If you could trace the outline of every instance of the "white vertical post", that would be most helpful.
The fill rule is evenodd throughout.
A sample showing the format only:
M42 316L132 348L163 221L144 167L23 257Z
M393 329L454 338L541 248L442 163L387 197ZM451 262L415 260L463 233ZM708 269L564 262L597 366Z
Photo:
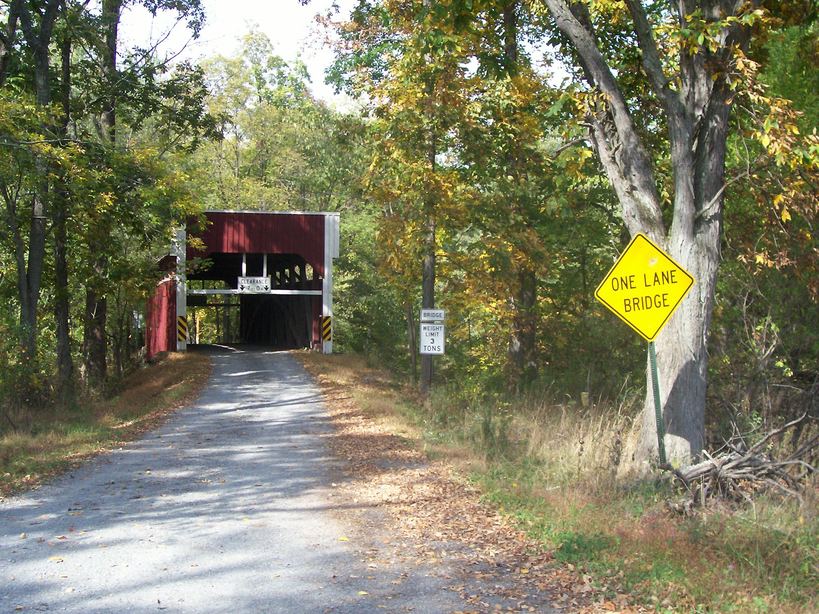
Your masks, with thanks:
M241 274L242 278L247 276L247 257L246 259L247 254L246 253L242 253L242 257Z
M176 312L177 342L176 347L177 351L182 352L186 351L188 334L181 335L179 328L181 317L184 323L185 331L187 331L186 274L186 229L184 226L177 229L174 242L174 250L176 257Z
M339 213L325 214L324 247L324 274L322 288L322 297L323 301L322 310L323 317L330 317L334 329L336 324L332 322L333 310L333 299L332 295L333 277L333 259L339 257ZM333 342L332 338L328 341L322 340L322 354L331 354L333 349Z
M262 277L266 278L268 275L268 256L266 252L263 256L263 268Z

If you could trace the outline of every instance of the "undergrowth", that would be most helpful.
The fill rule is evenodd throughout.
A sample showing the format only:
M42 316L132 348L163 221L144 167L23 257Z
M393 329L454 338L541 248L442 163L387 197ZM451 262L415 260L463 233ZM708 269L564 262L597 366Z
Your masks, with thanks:
M187 402L199 391L206 380L209 372L209 359L200 353L169 354L160 364L150 365L136 371L118 385L118 394L110 399L88 401L71 410L39 409L30 410L17 428L6 427L0 433L0 495L4 496L31 487L75 465L80 461L133 439L155 426L173 409Z
M614 402L559 403L533 395L524 398L492 397L439 388L425 403L412 391L394 384L385 373L368 367L362 359L350 356L306 357L327 378L343 383L366 413L393 421L401 433L413 437L431 455L459 463L491 502L554 553L556 561L583 570L603 589L626 591L660 612L819 612L819 549L814 484L803 504L771 498L758 498L751 507L714 509L693 518L682 518L667 511L666 502L679 494L668 479L627 483L617 479L617 466L627 453L626 443L635 426L640 391L623 390Z

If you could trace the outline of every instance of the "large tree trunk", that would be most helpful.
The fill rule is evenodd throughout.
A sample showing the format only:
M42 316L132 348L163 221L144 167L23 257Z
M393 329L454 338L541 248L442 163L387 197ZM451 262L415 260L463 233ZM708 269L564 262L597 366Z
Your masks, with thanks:
M692 71L687 81L691 98L708 99L699 106L700 134L695 138L693 126L672 126L672 141L688 145L671 150L676 169L685 169L687 176L675 177L677 182L686 181L687 187L678 185L675 194L675 212L666 249L694 278L696 283L656 340L660 392L665 414L666 442L669 463L683 464L697 460L704 446L707 369L708 365L707 340L713 310L720 257L725 158L730 107L727 101L729 90L723 83L712 84L710 76L702 71ZM656 422L649 417L654 410L647 395L643 416L643 427L636 458L643 460L654 457L657 449Z
M681 250L673 245L666 245L666 249L682 267L694 277L695 284L672 317L655 340L659 378L659 385L666 433L664 441L668 461L675 465L685 464L699 457L704 445L706 388L708 360L706 343L713 305L717 270L719 265L718 244L712 244L709 236L700 236L694 245ZM647 364L647 391L642 418L642 427L635 458L638 464L632 468L644 472L648 467L647 462L658 457L658 443L650 368Z
M87 288L86 294L83 347L86 381L90 384L95 385L105 381L107 374L107 342L105 325L107 318L107 302L104 298L100 299L95 291ZM101 272L99 268L95 268L96 272Z
M20 305L20 321L23 332L23 360L34 363L37 353L38 312L45 253L47 204L50 189L49 174L49 163L45 157L38 155L35 161L36 185L34 196L32 200L27 263L23 264L18 257L18 286ZM32 8L23 2L13 2L13 9L17 14L27 46L33 56L34 66L35 99L38 107L45 108L51 104L50 63L49 47L55 23L62 5L62 0L50 0L43 3L36 14L38 18L36 24ZM49 126L43 125L43 134L49 134Z
M626 0L641 53L642 64L650 86L662 105L667 123L673 174L674 208L669 230L664 222L656 178L646 147L633 122L626 98L599 47L587 6L562 0L545 0L560 29L571 41L589 83L605 95L589 118L591 139L620 202L626 225L632 235L644 231L694 277L695 285L656 340L660 392L667 435L664 441L671 464L684 464L696 459L702 451L704 440L707 358L706 344L714 300L718 266L724 184L725 153L731 93L726 82L735 49L746 46L751 31L739 22L725 26L713 51L707 44L693 52L683 46L679 59L679 75L668 77L664 72L661 53L642 3L636 0ZM634 457L638 470L646 470L658 447L652 392L649 387L645 402L641 435ZM743 2L683 2L676 6L676 23L683 23L697 9L703 18L715 24L741 9Z
M534 381L537 371L535 356L536 332L536 317L535 310L537 298L537 277L534 271L528 266L521 266L517 274L517 295L514 302L513 333L510 345L510 360L513 371L511 380L515 388L519 391L523 390Z

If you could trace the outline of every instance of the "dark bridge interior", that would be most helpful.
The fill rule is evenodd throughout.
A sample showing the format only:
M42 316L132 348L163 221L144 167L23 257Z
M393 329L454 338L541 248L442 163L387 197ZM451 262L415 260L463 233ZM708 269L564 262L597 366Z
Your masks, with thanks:
M297 254L267 254L267 274L271 279L272 294L227 292L238 290L238 279L242 274L242 253L210 253L208 258L188 260L188 291L189 323L193 343L244 343L286 349L311 348L318 336L318 320L321 314L322 296L298 294L294 291L322 290L322 281L303 257ZM245 276L264 276L263 254L246 254ZM212 289L210 294L197 294L195 290Z

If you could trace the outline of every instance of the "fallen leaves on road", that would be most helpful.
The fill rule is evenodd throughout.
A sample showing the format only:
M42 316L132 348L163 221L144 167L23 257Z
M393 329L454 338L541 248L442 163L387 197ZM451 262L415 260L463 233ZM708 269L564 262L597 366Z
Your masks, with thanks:
M442 570L453 583L448 587L459 594L471 612L542 612L553 608L575 612L640 612L644 610L629 605L627 596L610 589L606 591L597 588L578 570L558 565L552 555L517 529L495 509L482 501L478 489L468 483L443 461L430 462L407 438L395 435L384 422L363 412L350 395L351 385L378 395L378 376L365 371L345 372L342 378L329 377L322 372L333 365L307 355L302 360L321 385L335 430L328 442L335 455L344 461L344 479L333 482L333 499L360 523L368 523L367 510L383 511L389 526L379 528L395 538L383 545L393 560ZM387 556L380 550L369 553L373 559ZM369 522L384 522L380 515Z

